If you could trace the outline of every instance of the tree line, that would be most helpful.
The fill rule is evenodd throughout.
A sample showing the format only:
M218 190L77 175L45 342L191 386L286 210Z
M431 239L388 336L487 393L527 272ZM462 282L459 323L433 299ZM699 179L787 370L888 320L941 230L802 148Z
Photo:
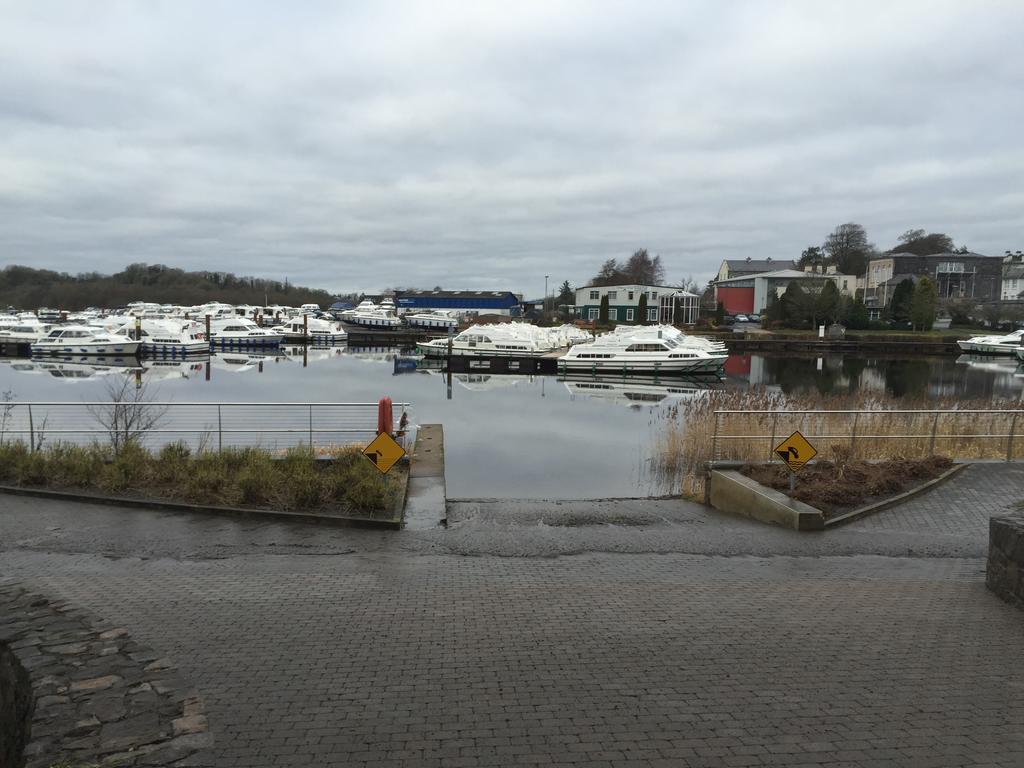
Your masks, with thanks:
M229 272L188 271L159 264L136 263L113 275L105 275L95 272L72 274L15 265L0 270L0 306L22 309L50 308L76 310L92 307L112 308L123 306L132 301L179 304L188 306L217 301L233 304L277 304L297 306L306 303L315 303L324 308L334 301L333 295L323 290L291 285L287 280L283 282L235 275Z
M842 295L832 280L826 280L819 291L808 291L796 279L789 283L781 296L770 298L765 315L770 324L814 328L821 324L840 323L852 330L863 330L870 326L868 309L861 298ZM935 320L938 303L937 285L927 277L920 277L916 282L910 279L903 280L896 287L890 302L883 311L882 320L909 326L915 330L931 330Z
M837 226L825 239L822 245L810 246L803 250L797 264L802 271L806 266L835 267L840 274L859 275L865 272L869 261L880 256L880 252L869 240L865 228L860 224L849 222ZM930 254L951 252L968 253L966 245L956 248L953 239L945 233L929 233L922 229L909 229L897 238L897 243L886 253L906 253L924 256Z

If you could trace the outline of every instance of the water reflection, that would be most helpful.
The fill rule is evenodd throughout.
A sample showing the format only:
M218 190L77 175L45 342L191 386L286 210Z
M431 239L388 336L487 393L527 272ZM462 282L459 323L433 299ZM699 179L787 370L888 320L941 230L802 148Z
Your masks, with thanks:
M950 396L968 399L1023 399L1024 375L1013 360L993 358L926 358L892 359L829 355L810 357L730 356L724 382L712 380L592 378L465 373L449 377L437 369L443 360L424 366L411 350L376 347L306 347L287 345L279 353L227 351L187 360L81 359L0 359L0 393L11 390L16 399L46 401L104 399L110 375L126 375L153 385L155 397L166 400L256 402L306 401L373 402L384 396L411 403L414 423L442 423L445 428L448 490L453 497L591 498L656 494L671 491L666 478L652 478L646 467L673 407L717 388L769 387L789 393L838 394L862 389L889 398Z
M1024 373L1014 359L963 355L959 358L940 357L879 358L836 354L812 357L783 357L760 355L732 355L725 368L729 387L763 386L778 389L787 394L818 393L824 395L864 391L895 398L916 398L953 397L964 399L1021 399L1024 388Z

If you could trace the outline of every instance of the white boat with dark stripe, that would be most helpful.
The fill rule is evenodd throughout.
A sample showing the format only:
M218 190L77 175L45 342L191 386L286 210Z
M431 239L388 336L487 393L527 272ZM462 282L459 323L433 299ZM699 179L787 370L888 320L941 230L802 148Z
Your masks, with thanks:
M209 343L206 338L204 325L190 320L154 319L142 318L137 327L134 321L114 329L115 333L135 338L138 330L141 351L146 354L166 356L185 356L209 353Z
M110 333L94 327L69 325L55 328L45 337L31 345L32 354L48 355L101 356L134 356L139 351L140 343L122 334Z
M726 352L682 344L662 333L655 335L643 331L631 335L624 331L602 335L588 343L575 345L558 360L558 372L588 372L596 374L656 374L661 375L719 373L728 357Z
M958 340L958 345L962 351L974 354L1007 355L1014 355L1024 344L1024 328L1005 335L993 335L972 337L966 340Z

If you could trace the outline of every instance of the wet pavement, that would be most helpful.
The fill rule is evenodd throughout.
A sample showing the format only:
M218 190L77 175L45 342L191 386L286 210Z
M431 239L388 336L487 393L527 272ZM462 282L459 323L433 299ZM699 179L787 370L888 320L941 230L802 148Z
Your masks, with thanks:
M466 765L710 766L721 765L935 766L1024 765L1024 615L984 589L985 521L1024 493L1017 466L972 466L898 516L902 527L882 528L875 518L814 535L773 528L673 500L582 502L460 502L449 505L450 528L396 532L301 526L0 496L0 577L64 599L127 627L136 638L175 661L206 698L217 766L455 766Z

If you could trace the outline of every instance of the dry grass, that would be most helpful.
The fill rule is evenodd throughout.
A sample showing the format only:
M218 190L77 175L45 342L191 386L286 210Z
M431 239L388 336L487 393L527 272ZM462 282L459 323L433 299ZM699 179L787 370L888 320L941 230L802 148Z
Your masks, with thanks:
M762 389L737 391L710 391L707 396L680 403L667 413L653 461L655 472L687 496L703 498L706 463L713 460L760 462L776 460L772 453L774 446L799 429L824 458L836 448L849 448L850 459L867 460L924 458L935 454L958 459L1005 459L1010 442L1011 417L1005 415L964 413L971 410L1011 409L1019 412L1012 442L1012 455L1024 459L1024 404L989 400L970 401L947 398L893 400L862 392L825 396L818 394L795 396ZM732 414L719 416L717 455L713 455L716 422L715 410L793 411L813 410L827 413ZM896 414L893 410L948 410L936 420L932 414ZM870 411L859 416L835 412L845 410ZM991 434L1004 435L996 438L984 437Z
M97 445L55 444L32 453L24 443L0 443L0 483L61 489L80 489L122 496L175 500L214 505L350 514L391 513L402 487L397 477L382 475L355 447L339 448L331 452L329 461L322 461L307 448L293 448L281 454L255 448L194 452L182 443L169 444L155 454L129 441L116 455L110 447Z

